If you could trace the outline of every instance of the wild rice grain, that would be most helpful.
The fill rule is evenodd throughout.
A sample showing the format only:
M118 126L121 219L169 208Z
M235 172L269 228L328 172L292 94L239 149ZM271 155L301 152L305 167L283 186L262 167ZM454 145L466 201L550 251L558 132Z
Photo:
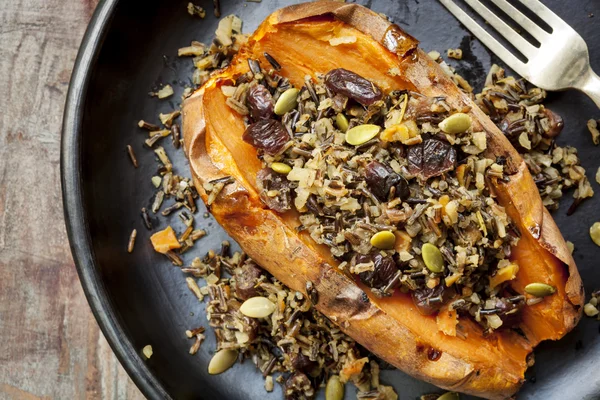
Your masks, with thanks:
M138 162L132 147L131 145L127 145L127 150L132 163L136 169L138 166Z
M141 209L141 213L144 224L148 230L152 230L153 228L151 221L146 208L145 207Z
M143 120L141 120L138 122L138 126L143 129L145 129L149 131L155 131L160 130L160 127L157 125L150 123L147 122Z
M135 229L133 229L130 235L130 236L127 249L128 251L128 253L132 253L134 249L136 237L137 237L137 230Z

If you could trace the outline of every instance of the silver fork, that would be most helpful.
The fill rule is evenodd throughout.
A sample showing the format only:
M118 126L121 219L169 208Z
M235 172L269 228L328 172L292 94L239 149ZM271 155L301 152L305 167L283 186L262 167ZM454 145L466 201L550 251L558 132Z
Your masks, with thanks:
M443 5L469 30L494 53L516 72L531 83L546 90L563 90L571 88L577 89L585 93L600 107L600 77L590 68L588 48L582 37L564 21L538 0L518 0L552 28L552 33L548 33L512 5L505 0L490 0L540 43L540 47L535 47L478 0L464 0L468 5L484 19L527 58L527 62L522 62L451 0L439 0Z

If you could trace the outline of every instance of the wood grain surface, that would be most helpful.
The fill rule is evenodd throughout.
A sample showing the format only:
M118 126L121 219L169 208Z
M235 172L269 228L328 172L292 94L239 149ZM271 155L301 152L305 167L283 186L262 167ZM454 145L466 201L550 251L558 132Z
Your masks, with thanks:
M120 365L100 331L84 296L70 253L63 217L60 186L60 135L63 109L72 68L80 41L98 0L0 0L0 399L139 399L143 397Z

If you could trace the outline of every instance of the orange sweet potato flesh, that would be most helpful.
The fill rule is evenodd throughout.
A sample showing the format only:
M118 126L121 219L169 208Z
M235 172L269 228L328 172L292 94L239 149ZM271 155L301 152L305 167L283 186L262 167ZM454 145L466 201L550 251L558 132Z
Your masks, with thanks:
M540 341L559 339L572 329L580 318L583 299L583 288L574 262L556 225L543 206L535 185L521 157L484 113L447 78L437 65L417 47L417 41L378 15L361 6L336 2L318 2L295 5L276 11L264 21L229 67L215 76L185 102L183 108L184 142L196 187L205 201L207 197L202 183L226 176L234 176L235 182L225 186L210 208L215 218L252 258L291 289L305 292L306 282L312 281L319 294L317 309L339 325L342 330L378 356L411 375L444 388L494 399L508 398L515 394L523 381L528 356ZM461 317L457 326L467 337L449 336L440 331L435 316L421 316L408 295L399 293L381 300L337 269L337 262L326 247L316 244L307 234L295 232L299 223L296 211L279 214L265 207L256 193L255 175L262 167L254 148L241 139L245 128L242 118L226 105L220 86L232 83L236 77L248 70L246 58L256 58L265 69L269 68L263 52L269 52L282 66L280 73L298 87L303 85L304 77L342 67L353 71L374 82L385 92L396 89L409 89L430 96L444 95L454 108L469 106L475 129L487 132L488 157L505 156L510 180L506 183L494 182L494 188L500 201L520 228L523 236L512 253L520 268L512 287L521 294L528 283L543 282L556 286L557 292L540 303L523 309L522 335L506 328L485 337L478 323ZM332 46L329 39L341 36L355 36L355 43ZM442 354L438 360L430 360L428 354L431 347ZM398 74L389 74L391 68L397 68Z

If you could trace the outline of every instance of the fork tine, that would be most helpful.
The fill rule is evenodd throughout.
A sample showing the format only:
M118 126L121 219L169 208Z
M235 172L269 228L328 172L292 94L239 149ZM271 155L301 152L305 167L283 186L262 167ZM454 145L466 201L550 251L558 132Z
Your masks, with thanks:
M468 5L482 17L514 46L519 51L528 58L532 58L537 50L534 46L518 34L517 32L491 11L478 0L465 0Z
M527 76L527 69L524 63L517 58L507 49L485 30L463 10L451 0L439 0L463 25L475 35L478 39L501 59L518 74L526 78Z
M555 30L556 28L567 29L574 31L572 27L570 26L562 19L547 7L537 0L518 0L527 7L533 12L537 15Z
M506 0L490 0L503 11L512 19L518 24L522 27L530 34L541 43L546 39L547 39L550 34L541 28Z

